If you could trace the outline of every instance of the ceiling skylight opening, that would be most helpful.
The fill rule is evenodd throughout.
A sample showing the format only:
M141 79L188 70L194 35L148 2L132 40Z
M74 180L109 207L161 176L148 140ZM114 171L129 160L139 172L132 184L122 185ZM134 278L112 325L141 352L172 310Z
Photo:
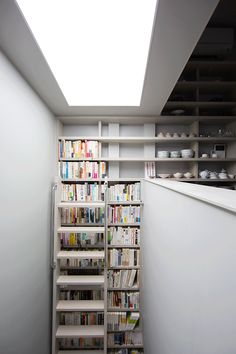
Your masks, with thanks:
M69 106L140 106L150 44L155 13L158 0L25 0L16 0L56 80Z

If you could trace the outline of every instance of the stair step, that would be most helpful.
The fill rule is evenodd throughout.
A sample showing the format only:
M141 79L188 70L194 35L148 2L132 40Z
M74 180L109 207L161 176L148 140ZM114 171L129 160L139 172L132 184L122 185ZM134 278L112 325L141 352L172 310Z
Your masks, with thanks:
M62 202L58 203L58 208L81 208L88 207L92 208L101 207L105 207L105 203L101 201L99 202Z
M96 337L96 338L100 337L104 337L104 326L98 325L91 325L81 326L83 325L77 326L71 326L59 325L56 334L56 338L71 338L90 337Z
M93 226L84 226L76 227L71 226L69 227L63 226L65 227L59 227L58 229L58 233L104 233L105 231L105 227Z
M58 311L104 311L104 301L102 300L61 300L59 301L58 301L56 309Z
M58 277L57 281L57 285L103 285L104 283L104 276L102 275L76 275L68 276L66 275L62 275Z
M92 251L93 250L87 251L76 251L72 250L74 251L62 251L58 252L57 257L57 259L103 259L105 258L105 254L104 251L100 251L96 250Z
M59 349L58 354L104 354L104 350L60 350Z

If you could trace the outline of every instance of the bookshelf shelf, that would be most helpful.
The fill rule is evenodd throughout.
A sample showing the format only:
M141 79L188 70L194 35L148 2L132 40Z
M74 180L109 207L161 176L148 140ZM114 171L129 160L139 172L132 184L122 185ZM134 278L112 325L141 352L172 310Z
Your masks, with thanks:
M131 269L140 269L140 266L109 266L108 269L120 270Z
M58 277L57 281L57 285L63 286L64 285L96 285L100 286L104 285L104 280L105 282L104 276L96 275L78 275L80 276L75 275L69 276L70 275L66 275L64 276L62 275Z
M111 307L113 308L108 308L107 311L110 312L138 312L141 310L139 309L123 308L115 307Z
M83 208L87 207L92 208L105 207L105 203L101 201L99 202L62 202L58 204L58 208Z
M104 326L94 326L90 325L82 326L70 326L60 325L57 330L56 334L56 338L71 338L90 337L96 337L96 338L100 337L104 337Z
M112 226L116 227L114 226L121 227L140 227L140 223L109 223L108 226Z
M78 301L74 300L60 300L58 302L56 310L59 311L65 311L63 312L70 311L104 311L104 301L102 300L88 300L90 301L82 300Z
M117 248L131 248L138 249L141 247L138 245L108 245L108 247L107 245L108 249Z
M111 291L138 291L140 290L139 287L134 287L130 288L124 287L116 287L118 288L114 287L108 287L108 289L106 290Z
M121 348L127 349L125 348L130 349L128 348L132 349L136 349L140 348L139 349L143 348L143 345L138 345L133 344L129 345L120 345L122 346L116 345L112 346L108 346L108 349L123 349Z
M60 350L59 349L58 354L104 354L104 350Z
M91 226L91 227L86 226L82 227L73 227L75 226L68 227L64 226L66 227L59 227L57 231L59 233L103 233L105 232L105 228L103 227L95 227Z
M122 202L121 200L121 202L117 201L110 201L109 200L108 205L128 205L126 206L133 205L143 205L143 202L141 201L126 201Z
M59 251L57 255L57 259L104 259L105 257L105 252L103 251Z

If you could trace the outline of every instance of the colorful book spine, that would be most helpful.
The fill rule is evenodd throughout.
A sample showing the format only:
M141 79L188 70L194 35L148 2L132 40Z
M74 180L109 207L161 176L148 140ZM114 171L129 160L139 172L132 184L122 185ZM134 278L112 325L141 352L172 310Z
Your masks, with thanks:
M140 264L140 250L132 249L112 249L108 251L108 263L110 267L117 267L121 266L125 267L125 266L129 267L134 266L139 266Z
M81 141L83 140L60 140L58 149L59 155L59 159L72 159L70 158L78 159L89 158L94 159L99 158L99 142L97 141L87 140Z
M117 245L130 246L134 245L139 246L140 244L140 228L130 227L109 227L108 232L108 241L109 245Z
M108 209L108 223L119 223L123 224L130 223L140 223L140 207L138 206L109 206Z
M117 184L109 187L108 193L109 197L109 201L127 202L128 201L140 201L141 199L141 185L138 181L138 183L130 184Z
M99 162L101 163L96 162L84 161L77 162L61 161L59 164L59 176L63 179L90 179L105 178L106 176L106 163L104 162Z

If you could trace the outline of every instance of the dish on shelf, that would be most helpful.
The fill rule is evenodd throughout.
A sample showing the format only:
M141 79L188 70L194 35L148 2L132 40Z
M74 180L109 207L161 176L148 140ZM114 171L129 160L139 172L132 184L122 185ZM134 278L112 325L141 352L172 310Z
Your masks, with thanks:
M181 154L182 158L192 158L194 155L194 151L191 149L183 149L182 151L181 149Z
M168 178L172 175L168 174L158 174L158 177L165 179L166 178Z
M170 153L170 157L173 158L180 158L181 156L181 155L180 151L171 151Z
M181 109L177 109L173 110L169 113L172 115L183 115L185 112L185 110Z
M174 174L173 173L174 178L182 178L183 177L183 173L177 172Z
M158 158L169 158L169 151L158 151L158 155L157 153Z
M207 153L203 153L201 156L201 158L208 158L209 157Z
M235 176L232 174L228 174L228 178L230 179L234 179Z
M170 133L168 132L167 132L165 137L167 138L171 138L172 137Z
M188 179L192 178L193 176L194 175L190 172L186 172L185 174L184 172L184 177Z
M174 138L179 138L179 134L175 132L173 135Z
M159 132L161 133L158 133L157 137L161 138L165 137L164 136L163 132Z
M205 179L209 178L209 171L208 170L204 170L199 173L200 178Z

